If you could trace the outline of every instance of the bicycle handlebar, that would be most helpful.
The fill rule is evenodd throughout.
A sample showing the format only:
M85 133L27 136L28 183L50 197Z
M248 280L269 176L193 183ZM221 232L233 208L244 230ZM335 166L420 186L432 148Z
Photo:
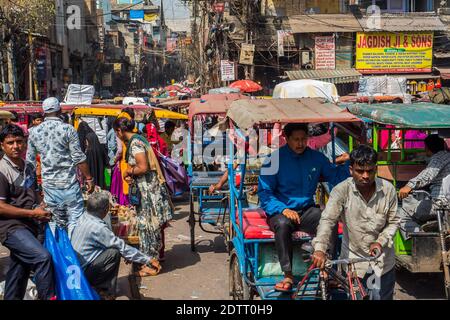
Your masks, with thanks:
M360 263L365 262L372 262L376 260L381 256L381 252L378 252L375 256L371 257L355 258L350 258L334 260L329 260L326 262L326 266L329 267L333 266L334 265L347 265Z

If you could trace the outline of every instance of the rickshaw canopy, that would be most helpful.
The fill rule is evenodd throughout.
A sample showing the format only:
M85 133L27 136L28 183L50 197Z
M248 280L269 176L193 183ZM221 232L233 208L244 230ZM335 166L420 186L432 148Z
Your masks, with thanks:
M14 116L13 115L11 112L7 111L0 110L0 120L3 120L10 119Z
M79 116L112 116L116 117L120 115L121 109L125 106L117 107L118 106L110 108L98 108L82 107L74 109L74 115ZM133 106L128 106L135 110L137 115L148 112L152 109L155 109L155 114L157 118L177 120L187 120L188 118L186 115L179 113L163 109L159 109L153 108L146 106L139 106L141 107Z
M241 99L245 99L249 100L251 98L245 95L235 94L220 94L216 95L206 95L202 97L207 97L207 99L196 100L191 103L189 107L189 120L190 124L193 120L193 117L201 114L206 115L208 114L225 115L232 104L232 102Z
M173 101L169 101L160 103L156 106L166 107L170 107L187 106L192 103L192 100L175 100Z
M208 94L202 95L200 99L205 101L209 101L214 100L214 101L219 100L226 100L233 101L241 99L250 99L250 97L246 95L244 95L240 93L228 93L226 94Z
M240 100L233 102L227 113L227 118L231 119L238 127L245 130L259 124L280 123L284 124L289 123L309 123L332 122L342 123L351 122L362 122L359 118L347 111L340 108L335 104L329 103L324 99L320 98L305 98L301 99L296 99L246 100Z
M366 118L374 122L386 125L393 125L399 128L412 129L443 129L450 128L450 106L446 105L429 103L415 103L413 104L352 104L346 105L347 109L353 114L357 116Z

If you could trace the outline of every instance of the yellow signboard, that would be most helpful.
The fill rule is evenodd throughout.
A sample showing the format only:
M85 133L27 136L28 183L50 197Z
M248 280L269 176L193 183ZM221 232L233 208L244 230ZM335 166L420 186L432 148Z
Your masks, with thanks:
M363 74L386 73L416 73L420 72L429 73L432 69L433 45L433 32L416 32L394 33L373 32L369 33L357 33L356 50L356 69Z
M144 16L144 21L148 22L152 22L158 19L159 15L155 13L145 13Z
M122 64L120 63L114 63L114 72L117 73L121 73L122 68Z

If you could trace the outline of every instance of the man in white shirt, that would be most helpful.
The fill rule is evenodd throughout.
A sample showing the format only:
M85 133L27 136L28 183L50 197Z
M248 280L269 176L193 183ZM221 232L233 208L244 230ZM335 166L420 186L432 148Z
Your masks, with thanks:
M329 247L333 229L340 219L343 223L343 237L341 253L341 258L357 258L375 256L381 252L380 256L372 266L367 263L359 263L355 267L358 276L366 286L372 300L392 300L395 286L395 251L393 245L393 239L399 224L399 218L397 214L397 200L396 191L393 185L385 180L376 177L377 169L377 152L370 147L362 145L353 151L350 157L350 170L352 177L337 185L332 191L326 207L322 214L316 237L313 241L315 251L313 257L315 265L320 268L324 268L327 259L326 254ZM378 287L368 285L373 277L372 271L379 283Z

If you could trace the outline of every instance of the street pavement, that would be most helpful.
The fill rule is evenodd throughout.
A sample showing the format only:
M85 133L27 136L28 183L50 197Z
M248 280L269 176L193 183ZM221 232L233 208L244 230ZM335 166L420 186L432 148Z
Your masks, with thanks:
M166 260L162 263L163 269L157 277L138 278L134 288L139 290L141 300L229 300L228 289L228 255L222 236L205 233L196 226L196 236L197 252L192 252L190 248L189 227L187 222L189 206L186 202L177 202L176 207L176 213L170 227L166 231ZM396 300L445 299L445 294L443 288L443 278L441 274L422 275L412 274L406 271L398 271L395 295ZM129 300L138 298L138 294L133 292L129 277L131 266L122 262L119 275L118 286L118 300ZM4 281L7 268L9 251L0 245L0 282Z
M176 212L174 219L170 227L166 229L166 249L165 260L162 264L163 269L159 275L155 277L142 278L140 288L142 299L182 300L224 300L229 299L228 290L228 255L223 237L219 235L209 234L202 231L196 225L196 252L191 252L189 225L187 221L189 213L189 207L187 203L179 203L175 202Z

